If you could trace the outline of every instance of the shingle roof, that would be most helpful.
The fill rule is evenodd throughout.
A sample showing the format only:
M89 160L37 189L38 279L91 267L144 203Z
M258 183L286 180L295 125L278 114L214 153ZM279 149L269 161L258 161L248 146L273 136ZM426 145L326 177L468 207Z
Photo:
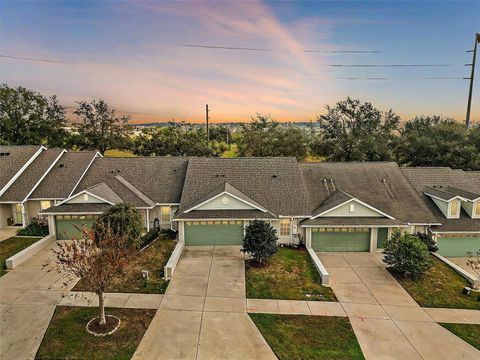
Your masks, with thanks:
M324 162L320 163L307 163L299 164L308 193L311 211L315 211L328 197L338 189L344 191L350 195L403 222L416 223L437 223L436 218L417 192L411 185L395 162L346 162L342 163Z
M87 214L85 213L99 214L103 213L111 207L111 205L103 203L78 203L72 204L67 203L51 207L40 212L43 214Z
M272 157L265 158L191 158L189 164L183 188L179 213L188 209L199 200L227 182L237 189L246 196L260 204L277 215L304 215L308 211L306 195L296 159L288 157Z
M189 208L193 208L214 197L224 192L226 192L236 197L257 207L262 209L267 210L263 205L252 199L233 186L229 182L225 182L214 189L191 204Z
M114 204L121 203L123 200L106 184L102 182L102 183L93 186L85 190L92 194L97 196L100 198L110 202Z
M83 152L65 152L56 165L52 169L40 184L29 197L31 199L64 199L68 197L83 174L96 155L97 151L87 151Z
M276 217L272 214L268 212L263 212L259 210L196 210L186 213L182 213L174 217L175 220L200 219L275 219Z
M424 189L423 193L428 196L429 195L431 195L440 199L447 201L449 201L457 197L457 195L453 193L446 190L446 188L439 188L430 186L426 186Z
M374 217L320 217L315 219L307 219L301 222L302 225L306 225L339 226L353 226L351 227L360 226L370 225L385 226L400 226L407 225L402 222L398 220L394 219Z
M1 191L4 187L32 157L36 152L40 150L41 146L17 146L10 146L0 145L0 189Z
M468 192L480 193L480 176L477 177L476 172L465 172L461 170L453 169L446 167L405 167L400 169L406 175L410 182L417 191L435 216L437 220L441 225L432 227L434 231L447 231L451 232L458 231L480 231L480 219L472 219L462 208L459 219L447 219L434 202L427 196L422 194L426 187L431 186L442 187L446 189L449 187L454 188Z
M138 193L132 192L131 185L155 203L179 203L181 195L183 182L188 162L188 158L180 157L132 157L130 158L99 158L95 159L92 165L73 193L77 193L94 185L104 182L119 196L126 202L132 203L140 207L150 206L143 199L139 198ZM131 186L119 180L118 175L127 181Z
M60 149L48 149L41 152L38 156L5 192L0 198L0 202L19 202L23 201L41 178L45 175L49 168L54 163L64 150Z

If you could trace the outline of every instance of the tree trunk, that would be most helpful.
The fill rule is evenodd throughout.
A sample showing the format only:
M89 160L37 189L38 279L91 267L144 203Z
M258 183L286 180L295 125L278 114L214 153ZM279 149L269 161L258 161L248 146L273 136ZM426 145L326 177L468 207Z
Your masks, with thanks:
M102 293L98 293L99 303L99 316L100 322L99 320L99 325L105 325L106 323L105 313L104 302L104 294Z

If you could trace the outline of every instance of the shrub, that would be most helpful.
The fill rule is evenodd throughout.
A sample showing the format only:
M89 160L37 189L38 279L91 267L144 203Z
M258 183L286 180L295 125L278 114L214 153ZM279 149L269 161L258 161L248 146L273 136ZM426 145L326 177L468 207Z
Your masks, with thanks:
M431 235L432 234L430 234L418 232L414 235L417 237L427 246L428 251L433 252L439 251L435 241L433 239Z
M432 266L433 262L427 247L418 237L407 233L401 234L400 231L395 231L392 237L385 245L383 252L384 256L384 260L390 270L395 273L404 276L415 278L422 274Z
M174 240L177 238L177 231L176 231L172 229L161 229L160 232L160 234L165 236L167 239Z
M24 236L39 236L43 237L49 234L47 219L43 218L31 218L31 223L17 233L17 235Z
M128 245L133 243L138 249L141 245L141 241L140 238L143 231L143 222L141 214L132 204L124 203L120 203L113 206L98 218L94 227L95 233L97 234L96 239L101 240L103 229L110 228L114 236L121 237L126 237Z
M247 253L252 257L254 261L260 264L264 263L266 261L277 252L277 245L276 243L278 239L276 231L269 223L259 220L254 220L247 226L243 242L242 252Z
M160 233L160 229L158 228L153 228L151 229L141 237L141 245L139 246L143 247L147 245L158 238Z

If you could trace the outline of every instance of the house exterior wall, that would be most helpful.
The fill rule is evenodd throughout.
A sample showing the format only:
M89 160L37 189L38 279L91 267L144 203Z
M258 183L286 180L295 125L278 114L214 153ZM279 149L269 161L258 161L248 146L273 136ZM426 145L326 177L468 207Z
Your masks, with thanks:
M446 217L448 217L448 202L443 201L438 199L432 198L432 199L437 206L442 212L445 216Z
M151 209L149 211L149 223L150 229L154 228L155 220L156 219L158 219L160 223L160 227L163 229L168 229L173 228L173 224L171 220L172 217L178 207L176 206L172 206L168 205L170 209L170 221L166 222L162 222L161 219L161 209L162 207L166 207L167 205L158 205Z
M335 209L325 213L325 216L332 217L382 217L384 216L375 211L355 201L352 201L343 205L342 205ZM353 204L353 211L350 211L350 205Z
M80 194L68 200L68 203L105 203L105 201L103 201L93 196L86 194Z
M39 217L38 213L41 211L40 202L39 200L31 200L33 201L28 201L25 203L26 209L26 215L27 213L26 221L27 225L30 223L32 218Z
M6 227L7 225L7 219L12 217L12 208L11 204L0 204L0 228Z
M214 199L204 204L195 210L249 210L253 208L253 207L229 195L225 194Z

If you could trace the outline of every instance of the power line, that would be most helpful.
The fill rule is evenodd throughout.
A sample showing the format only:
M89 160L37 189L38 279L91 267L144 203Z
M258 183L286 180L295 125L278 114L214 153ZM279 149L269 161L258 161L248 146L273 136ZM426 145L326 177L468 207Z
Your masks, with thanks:
M62 61L47 59L35 58L29 57L25 57L8 55L0 54L0 57L4 58L15 59L31 61L47 62L52 63L65 63Z
M184 44L177 44L176 46L180 47L197 48L209 49L224 50L229 50L252 51L260 51L264 52L277 51L287 51L289 50L281 49L262 48L242 47L216 46L212 45L206 45ZM313 50L308 49L300 51L307 53L382 53L382 51L374 50L327 50L329 49Z
M369 68L376 67L449 67L454 66L456 65L448 64L324 64L319 66L330 67L365 67Z

